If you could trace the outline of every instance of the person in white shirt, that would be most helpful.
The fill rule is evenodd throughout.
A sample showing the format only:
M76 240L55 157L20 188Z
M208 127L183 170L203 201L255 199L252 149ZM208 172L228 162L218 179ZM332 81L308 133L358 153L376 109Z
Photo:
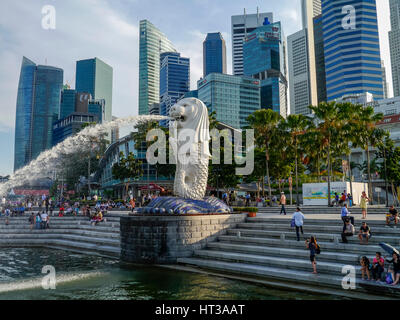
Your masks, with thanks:
M297 241L300 241L300 232L298 231L301 231L302 235L304 235L303 228L304 220L304 216L299 207L297 207L296 212L293 214L292 219L294 219L296 231L297 239Z

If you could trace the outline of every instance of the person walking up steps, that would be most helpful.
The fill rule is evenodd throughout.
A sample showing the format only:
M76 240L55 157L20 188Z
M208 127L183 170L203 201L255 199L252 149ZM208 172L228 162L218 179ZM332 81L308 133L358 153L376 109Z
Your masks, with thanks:
M280 200L281 208L280 216L281 214L282 216L282 212L283 212L285 216L286 214L285 206L286 204L286 197L283 191L281 194Z
M313 274L317 274L316 261L316 254L319 254L320 252L320 247L317 243L316 239L313 235L310 240L311 241L306 240L305 242L307 247L310 251L310 259L313 269Z
M304 216L299 207L297 207L296 211L293 215L292 218L294 221L296 230L297 240L298 241L300 241L300 230L303 236L304 235L303 228L304 220Z

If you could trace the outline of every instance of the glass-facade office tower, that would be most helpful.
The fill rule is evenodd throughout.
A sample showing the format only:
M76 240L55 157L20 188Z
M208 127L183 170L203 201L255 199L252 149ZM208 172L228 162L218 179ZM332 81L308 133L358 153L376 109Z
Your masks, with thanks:
M163 33L147 20L142 20L140 23L139 58L139 115L145 115L149 114L150 107L155 103L160 103L160 94L159 90L160 86L160 54L166 52L176 52L176 51L172 44Z
M392 70L393 85L393 89L394 97L400 96L400 0L389 0L390 8L391 31L389 33L389 40L391 60Z
M280 22L269 24L269 21L266 19L263 26L258 28L252 33L248 35L243 46L244 58L244 75L260 80L261 92L261 108L270 109L279 113L286 118L288 111L288 107L287 94L288 84L286 76L286 48Z
M315 59L316 71L317 89L317 93L318 103L325 102L327 101L326 78L325 64L324 47L323 27L322 18L322 14L317 16L313 18L314 26L314 39Z
M327 94L327 100L330 101L341 98L345 95L362 94L368 92L373 94L375 99L383 99L383 91L381 61L376 4L376 0L360 0L356 1L340 0L322 0L322 11L326 76Z
M206 38L203 44L203 75L204 77L211 73L227 73L226 54L226 44L220 32L216 33L208 33Z
M252 33L256 28L261 27L266 17L272 24L273 20L273 13L266 13L248 14L244 13L246 14L232 16L231 19L232 51L233 75L244 75L243 64L244 60L243 55L243 45L246 35Z
M217 73L211 73L206 77L198 81L198 98L204 102L209 109L210 113L215 111L217 120L237 129L243 128L248 124L246 120L248 116L260 108L260 92L259 81L251 78Z
M171 108L183 95L189 91L190 87L190 58L185 58L180 56L180 53L172 52L168 52L160 54L160 115L168 116ZM162 121L160 125L168 125L168 121Z
M94 100L104 99L106 104L105 107L105 118L102 120L106 122L112 121L112 102L113 80L113 68L97 58L77 61L76 68L76 91L79 92L90 93Z
M63 70L55 67L37 65L30 60L24 57L22 61L18 91L16 111L15 142L14 170L18 170L28 164L42 152L52 147L52 128L53 122L58 120L59 115L61 90L63 86Z
M62 119L66 117L75 112L76 98L76 90L68 89L63 89L61 93L61 104L60 108L59 119Z

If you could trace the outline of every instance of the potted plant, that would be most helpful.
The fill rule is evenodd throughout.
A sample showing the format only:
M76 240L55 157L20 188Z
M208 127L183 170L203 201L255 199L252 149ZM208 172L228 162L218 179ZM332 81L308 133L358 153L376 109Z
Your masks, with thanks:
M233 209L235 213L247 213L248 215L248 217L256 217L257 211L258 213L258 208L254 207L235 207Z

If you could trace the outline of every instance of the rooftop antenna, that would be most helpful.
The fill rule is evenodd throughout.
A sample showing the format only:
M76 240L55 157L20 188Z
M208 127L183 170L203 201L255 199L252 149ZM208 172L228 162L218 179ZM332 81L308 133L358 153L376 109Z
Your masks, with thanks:
M45 58L45 64L47 67L47 58Z
M259 21L259 16L260 18L259 12L259 8L257 5L257 27L259 27L260 26Z

